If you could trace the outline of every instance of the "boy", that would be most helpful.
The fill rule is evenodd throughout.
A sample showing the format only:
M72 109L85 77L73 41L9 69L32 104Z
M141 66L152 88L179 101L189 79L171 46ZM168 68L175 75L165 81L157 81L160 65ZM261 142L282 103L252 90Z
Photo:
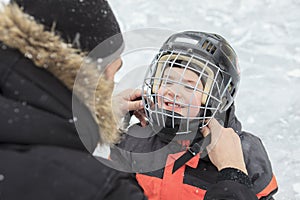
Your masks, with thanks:
M251 134L241 131L241 125L235 116L233 103L238 87L240 77L236 53L223 37L215 34L188 31L173 35L166 41L150 66L146 75L142 89L145 95L141 95L144 102L144 111L149 125L142 127L145 123L143 119L141 124L131 126L125 138L116 148L112 149L112 159L118 161L122 166L123 170L129 170L137 172L136 177L149 199L272 199L272 195L277 191L277 184L272 172L271 165L260 139Z

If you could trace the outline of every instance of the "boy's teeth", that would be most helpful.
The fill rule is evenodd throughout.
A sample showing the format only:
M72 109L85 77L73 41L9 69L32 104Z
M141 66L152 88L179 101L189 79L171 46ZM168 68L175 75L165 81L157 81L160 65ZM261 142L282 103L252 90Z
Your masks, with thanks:
M173 106L173 104L174 103L168 103L170 102L166 103L168 107L169 106ZM174 107L176 107L176 108L180 106L176 104L175 103Z

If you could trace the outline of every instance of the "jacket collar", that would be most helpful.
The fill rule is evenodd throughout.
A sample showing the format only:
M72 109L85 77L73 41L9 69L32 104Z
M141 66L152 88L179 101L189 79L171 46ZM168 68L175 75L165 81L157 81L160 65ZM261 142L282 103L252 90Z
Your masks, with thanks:
M80 76L78 80L77 74L79 71L81 66L85 60L86 53L74 48L69 44L65 43L58 35L55 35L54 31L46 31L43 25L38 23L30 16L25 13L15 4L7 4L0 12L0 40L6 45L19 51L29 59L33 61L36 67L43 68L47 70L63 83L68 89L73 91L76 95L89 109L93 118L98 125L100 138L99 142L106 143L116 143L119 139L119 131L117 130L117 126L114 120L102 120L103 116L109 119L114 119L111 107L111 95L114 84L103 79L99 79L100 75L95 62L90 62L84 63L86 68L84 75ZM90 82L97 82L98 84L95 90L91 90L89 86ZM83 83L79 87L73 88L75 80Z

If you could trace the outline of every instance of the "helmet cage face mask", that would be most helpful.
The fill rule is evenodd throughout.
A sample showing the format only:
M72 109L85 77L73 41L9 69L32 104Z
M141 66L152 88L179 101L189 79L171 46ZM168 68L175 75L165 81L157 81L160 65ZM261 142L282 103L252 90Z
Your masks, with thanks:
M196 55L190 54L184 51L172 50L162 50L152 62L146 74L142 88L145 92L143 97L145 113L150 124L157 132L166 127L176 129L176 135L181 134L196 133L201 128L207 125L217 112L221 112L227 109L231 104L233 100L228 100L231 79L230 75L208 60Z

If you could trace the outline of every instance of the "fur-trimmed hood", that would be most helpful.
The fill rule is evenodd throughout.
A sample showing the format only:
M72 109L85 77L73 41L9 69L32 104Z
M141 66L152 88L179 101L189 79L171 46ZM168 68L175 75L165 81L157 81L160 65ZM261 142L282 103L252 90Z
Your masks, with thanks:
M119 135L112 111L111 102L111 96L113 87L113 83L107 81L102 78L99 79L101 73L97 68L96 63L92 62L86 63L85 60L86 53L74 48L69 44L65 43L61 38L52 31L46 31L44 26L38 23L30 16L25 13L15 4L9 4L0 10L0 41L11 48L17 49L29 59L33 61L36 67L45 69L62 82L68 89L73 91L76 95L89 109L93 118L98 125L100 138L99 142L112 144L119 140ZM77 75L83 63L85 63L86 70L78 79ZM89 83L96 82L98 83L95 89L91 88ZM75 89L74 86L75 80L81 83Z

